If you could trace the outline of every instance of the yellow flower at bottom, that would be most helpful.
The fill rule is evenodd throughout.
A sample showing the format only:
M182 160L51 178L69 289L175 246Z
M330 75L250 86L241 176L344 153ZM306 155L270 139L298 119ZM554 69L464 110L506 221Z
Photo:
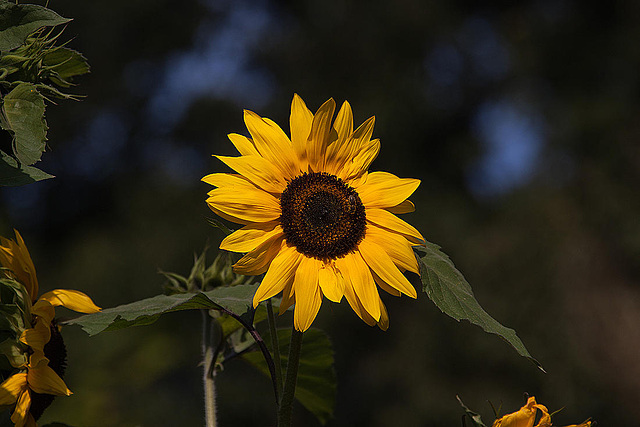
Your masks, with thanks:
M379 139L371 139L374 122L373 116L354 130L351 106L345 101L333 122L335 103L331 98L313 115L299 96L294 95L290 117L291 139L277 124L250 111L244 111L244 120L252 138L230 133L229 138L242 156L238 157L216 156L238 174L216 173L204 177L203 181L217 187L208 193L207 203L213 212L244 227L225 238L219 248L247 254L234 265L236 273L252 275L266 274L253 299L254 306L282 292L281 313L294 304L294 326L299 332L308 329L317 315L323 298L339 303L344 296L359 317L369 324L386 329L389 321L387 311L379 295L378 288L397 296L404 294L416 299L416 291L404 275L405 271L420 272L412 247L425 241L416 229L394 215L414 211L414 206L408 199L420 184L420 180L401 178L386 172L367 172L380 148Z
M543 415L540 421L535 427L544 427L551 426L550 416L547 409L544 405L540 405L536 403L535 397L529 397L527 403L518 411L504 416L494 421L492 427L533 427L535 420L537 408L542 411Z
M16 241L0 237L0 263L5 268L4 273L6 277L20 281L30 294L33 304L30 308L31 327L22 331L19 341L29 347L28 363L20 367L20 371L12 375L0 384L0 406L15 404L11 419L17 427L36 425L34 416L30 412L33 401L32 392L59 396L72 394L60 376L49 364L50 360L45 353L45 347L52 339L52 331L55 332L55 338L64 349L62 338L54 322L55 306L62 306L78 312L93 313L101 311L86 294L75 290L58 289L45 293L37 299L38 283L34 265L21 235L16 231ZM59 358L65 355L54 355Z
M11 418L16 427L35 425L35 420L29 412L32 402L31 391L38 393L56 395L60 396L64 395L68 396L72 394L58 374L53 371L48 365L48 360L42 356L31 355L29 364L26 367L26 372L16 373L0 384L0 405L11 405L15 403L16 405Z

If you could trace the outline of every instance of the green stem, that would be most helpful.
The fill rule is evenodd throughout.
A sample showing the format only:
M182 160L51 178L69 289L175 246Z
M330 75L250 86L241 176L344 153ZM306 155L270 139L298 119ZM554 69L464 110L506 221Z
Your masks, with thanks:
M267 300L267 306L269 330L271 336L275 367L276 385L276 398L278 405L280 402L280 398L282 395L282 371L278 337L276 327L276 322L271 299Z
M292 327L292 331L289 352L286 376L284 386L283 392L279 407L278 416L278 427L291 427L291 422L292 408L295 392L303 334Z
M204 401L206 427L217 427L216 411L215 380L215 363L221 344L221 335L219 330L219 325L209 314L207 309L201 310L203 322L203 329L202 342Z

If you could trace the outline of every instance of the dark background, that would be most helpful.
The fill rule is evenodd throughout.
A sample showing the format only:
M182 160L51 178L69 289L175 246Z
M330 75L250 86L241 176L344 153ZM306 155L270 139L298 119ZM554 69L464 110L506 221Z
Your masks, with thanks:
M289 107L294 91L314 110L329 97L352 104L357 125L373 114L383 149L371 168L423 180L413 198L418 211L405 217L429 239L441 245L467 277L483 307L503 324L514 328L548 373L543 374L498 338L444 316L422 293L417 299L386 297L392 325L387 333L364 325L346 305L325 303L314 325L325 329L333 340L339 381L334 426L459 426L462 411L454 396L459 395L490 424L493 419L487 399L508 413L521 407L526 391L553 410L566 408L554 417L555 425L576 424L591 416L603 426L635 425L640 415L640 196L639 3L538 0L515 2L433 1L198 1L134 0L100 1L50 0L49 7L74 20L64 31L70 46L84 53L93 67L75 91L88 96L82 101L48 105L49 148L39 165L56 179L0 192L2 235L11 237L14 226L24 235L38 270L42 291L68 287L85 291L104 308L159 294L163 281L158 269L188 274L194 252L200 252L208 240L215 248L223 234L207 225L206 186L200 177L226 168L209 155L234 153L226 133L247 133L242 121L243 107L274 119L288 132ZM69 351L68 385L75 395L57 399L41 421L59 420L78 426L203 425L199 360L199 312L168 314L155 325L89 337L77 327L63 330ZM239 360L218 375L220 426L275 425L275 414L269 381ZM295 407L296 425L316 425L302 407Z

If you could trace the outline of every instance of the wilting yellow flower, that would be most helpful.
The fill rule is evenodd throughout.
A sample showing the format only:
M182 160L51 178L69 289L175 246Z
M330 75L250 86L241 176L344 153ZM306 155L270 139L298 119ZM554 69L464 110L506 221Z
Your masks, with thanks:
M290 118L291 140L275 122L249 111L244 111L244 120L252 138L230 133L229 138L242 156L238 157L216 156L238 174L214 173L202 179L217 188L209 192L208 205L217 214L244 227L225 238L220 245L221 250L248 253L233 266L236 273L252 275L266 274L253 299L253 307L283 291L280 313L295 303L294 324L299 332L308 329L318 313L323 297L338 303L344 296L358 316L371 325L377 324L383 329L388 328L388 314L378 292L378 287L396 296L404 294L416 299L416 290L402 273L407 270L418 273L418 266L412 248L425 240L416 229L394 215L414 211L414 206L408 199L421 182L416 179L403 179L386 172L366 172L380 149L379 139L371 140L375 118L370 118L354 131L351 106L345 101L332 123L336 103L331 99L324 103L314 116L299 96L294 95Z
M529 397L527 403L518 411L504 416L494 421L492 427L533 427L535 421L537 409L541 411L542 415L535 427L551 427L552 425L551 417L546 406L536 403L535 397ZM587 421L578 425L571 425L565 427L591 427L591 421Z
M535 427L544 427L551 426L551 420L547 409L544 405L540 405L536 403L535 397L529 397L527 403L518 411L504 416L495 420L492 427L533 427L535 420L537 408L542 411L543 415L540 421Z
M16 241L1 238L0 255L0 262L5 269L4 272L7 277L18 280L24 285L32 299L31 316L31 327L22 331L19 341L30 348L28 362L23 366L19 366L19 371L8 378L0 385L0 406L16 404L11 419L17 427L26 426L35 426L35 419L29 412L32 402L32 392L43 394L60 395L70 395L71 393L62 379L49 365L49 360L45 354L45 345L51 340L52 332L56 332L61 341L57 327L53 322L56 306L62 306L78 312L93 313L100 310L87 295L79 291L58 289L46 293L36 300L38 284L35 268L21 235L16 231Z
M14 230L16 237L16 241L0 236L0 264L6 269L5 274L11 276L23 284L29 293L32 301L36 300L39 291L38 282L35 271L35 267L22 237L17 230Z

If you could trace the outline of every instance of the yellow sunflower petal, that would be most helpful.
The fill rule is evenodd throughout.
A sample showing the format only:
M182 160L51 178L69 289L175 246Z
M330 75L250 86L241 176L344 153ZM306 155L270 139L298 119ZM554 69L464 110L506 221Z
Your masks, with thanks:
M0 406L11 405L16 402L21 393L27 388L27 372L20 372L11 376L0 384Z
M417 294L415 289L403 274L402 274L383 248L366 237L360 244L358 249L367 265L384 281L391 286L397 289L403 293L413 298L417 298Z
M318 274L321 266L321 262L312 258L303 257L296 271L293 287L296 297L296 305L294 309L294 325L297 330L301 332L305 331L310 327L320 308L322 300L322 293L318 283Z
M357 190L363 204L368 208L386 208L395 206L399 204L409 197L417 188L420 184L420 180L408 178L399 178L391 173L377 171L368 174L367 180Z
M386 209L390 212L394 214L399 214L410 213L415 211L415 205L410 200L406 200L401 203L395 206Z
M42 319L47 324L51 324L52 321L55 315L55 309L52 304L48 301L40 299L33 305L31 312L35 315Z
M27 345L36 350L43 351L45 344L49 343L50 337L50 328L46 326L44 322L39 320L39 327L27 329L22 332L19 341Z
M414 253L412 248L412 244L404 237L400 235L370 224L368 225L365 238L383 248L395 264L403 271L408 270L419 275L419 267Z
M234 232L226 237L220 244L220 249L235 252L250 252L264 242L275 235L282 234L282 228L276 220L263 223L256 223L248 225Z
M15 408L10 420L14 423L14 427L23 427L27 422L29 415L29 410L31 406L31 398L30 393L28 389L25 389L20 395L17 400Z
M283 290L282 299L280 305L279 311L279 315L284 314L295 302L295 295L293 291L293 284L295 276L290 277L285 286Z
M291 247L283 243L279 252L273 260L261 284L258 288L253 299L253 303L254 309L261 302L274 296L283 290L288 281L294 276L299 263L301 256L294 247Z
M345 144L353 132L353 119L351 106L346 100L342 105L338 113L334 122L334 128L337 135L337 139L329 144L326 151L326 158L325 171L332 174L336 175L343 162L338 162L340 152L344 155L345 148Z
M375 116L372 116L360 125L353 133L352 138L354 146L359 150L363 145L369 142L373 133L375 122Z
M53 306L63 306L74 311L84 313L93 313L98 312L102 309L93 303L90 297L80 291L63 289L55 289L44 294L39 298L41 300L50 302Z
M374 208L366 209L366 216L367 220L381 227L403 235L416 244L424 244L425 239L417 229L388 211L384 209Z
M375 272L372 272L373 277L376 284L379 287L383 290L392 295L398 297L402 295L402 293L398 290L390 286L385 282L381 279L379 277Z
M251 139L245 136L236 133L232 133L228 135L228 137L238 151L242 156L256 155L259 156L259 153Z
M313 119L313 115L304 102L297 94L294 94L291 106L290 124L291 138L292 145L297 156L300 162L306 162L307 156L306 152L307 146L307 141L310 132ZM302 169L302 170L306 170L304 163Z
M347 101L344 101L338 113L334 122L334 128L336 131L338 138L334 143L340 144L344 143L353 133L353 118L352 109L350 105Z
M373 318L377 322L380 318L379 295L368 265L363 259L359 251L346 255L345 257L336 260L336 265L341 273L350 281L357 296L365 309Z
M331 98L320 107L314 116L307 144L307 154L311 168L316 172L324 170L324 158L327 146L329 145L332 127L331 122L335 108L335 101Z
M251 183L267 192L276 193L281 193L287 184L278 168L270 161L257 155L251 155L249 156L234 157L220 156L215 156L229 167L248 179ZM243 184L239 181L235 181L238 186ZM245 188L250 189L248 182Z
M368 143L373 131L375 121L375 117L371 117L362 124L347 138L345 142L339 145L333 143L332 146L330 162L330 171L343 179L347 177L350 170L353 160L367 142Z
M378 138L374 140L366 143L349 164L337 174L344 180L349 180L360 176L367 171L370 165L377 156L380 149L380 142Z
M34 391L38 393L57 395L61 396L64 395L68 396L72 394L64 382L54 370L46 364L46 359L43 359L38 365L29 369L27 375L27 380L30 388Z
M535 408L541 411L542 415L539 421L536 425L536 427L550 427L552 426L551 415L550 415L546 406L540 404L536 404Z
M278 199L266 192L258 189L251 190L245 187L241 191L233 189L219 188L211 192L210 197L206 200L208 204L230 216L251 222L265 222L274 220L280 217L281 213L280 205Z
M330 300L339 304L344 294L344 284L342 280L338 281L338 276L332 264L326 264L319 269L318 276L319 284L323 294Z
M251 187L255 185L248 180L248 179L239 174L223 173L214 173L206 176L202 178L202 181L216 187L243 187L247 186Z
M284 239L283 235L276 234L271 236L245 255L237 262L232 266L235 273L248 275L258 275L266 272L270 264L280 250Z
M38 290L38 282L34 264L24 241L18 230L13 229L16 236L16 241L4 238L1 239L2 246L0 246L0 264L4 267L12 271L15 278L23 284L29 293L32 302L37 299Z
M388 330L389 324L389 318L388 313L386 307L382 301L383 300L380 300L380 304L381 316L379 321L377 324L380 329L384 331Z
M536 404L535 397L529 397L527 404L522 407L519 411L513 413L507 414L500 418L495 420L492 427L532 427L535 420L536 410L535 406Z
M238 224L247 225L253 223L253 221L250 221L235 217L236 216L229 215L211 205L211 204L207 203L207 205L211 211L222 218L223 218L231 222L237 223Z
M279 126L269 119L264 119L252 111L245 110L244 119L247 127L253 139L255 145L260 154L276 166L286 179L293 179L300 171L297 155L294 151L291 143L286 135Z
M367 311L362 304L360 300L356 294L354 289L351 283L347 280L345 283L345 287L344 294L347 301L355 313L366 323L370 326L374 326L377 322Z

